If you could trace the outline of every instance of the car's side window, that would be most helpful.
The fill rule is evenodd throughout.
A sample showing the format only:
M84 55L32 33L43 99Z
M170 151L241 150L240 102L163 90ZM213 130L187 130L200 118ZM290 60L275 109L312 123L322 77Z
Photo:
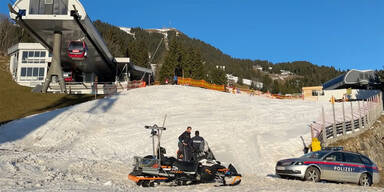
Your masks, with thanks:
M371 165L372 163L369 159L363 156L360 156L363 163L366 164Z
M356 163L362 163L362 162L359 155L348 153L344 153L345 162Z
M343 154L339 152L335 152L330 154L324 159L327 161L343 161Z

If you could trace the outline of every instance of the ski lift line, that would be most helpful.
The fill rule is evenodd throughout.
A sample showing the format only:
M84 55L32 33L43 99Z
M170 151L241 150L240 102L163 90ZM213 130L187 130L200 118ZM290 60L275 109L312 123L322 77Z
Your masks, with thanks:
M150 59L149 63L152 63L153 60L156 55L157 52L161 44L164 39L164 37L163 37L157 47L152 57L151 56L151 61Z
M140 81L144 81L143 80L146 74L146 72L144 72L140 80Z
M126 63L118 76L120 79L123 73L127 73L127 72L123 70L127 70L127 65Z
M111 65L111 62L113 61L109 61L105 55L100 49L91 37L87 30L85 28L80 21L80 17L81 18L75 6L74 4L73 6L75 10L74 12L71 12L71 17L72 15L77 24L83 32L87 37L88 39L92 44L95 48L96 50L100 55L109 68L113 71L115 71L114 69L115 67Z
M49 50L49 52L52 52L53 50L53 48L39 35L27 24L26 24L22 18L22 15L21 15L17 12L13 8L11 4L8 4L9 11L17 15L16 19L16 23L20 25L29 31L32 35L33 36L40 41L41 44Z

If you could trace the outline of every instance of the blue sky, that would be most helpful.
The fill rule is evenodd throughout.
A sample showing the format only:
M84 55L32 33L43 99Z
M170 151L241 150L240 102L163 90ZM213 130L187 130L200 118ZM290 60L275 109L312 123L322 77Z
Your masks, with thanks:
M113 0L109 1L97 0L81 0L92 20L98 19L117 26L151 28L174 27L191 37L197 38L212 45L235 58L268 60L275 63L279 62L305 60L318 65L332 66L342 69L382 69L384 65L384 0L378 0L161 0ZM0 4L0 13L7 13L6 5L8 1L2 0Z

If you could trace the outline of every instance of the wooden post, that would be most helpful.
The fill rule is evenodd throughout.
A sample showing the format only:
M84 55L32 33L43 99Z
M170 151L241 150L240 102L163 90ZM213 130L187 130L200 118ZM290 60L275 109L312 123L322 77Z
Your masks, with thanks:
M313 125L312 122L309 126L311 130L311 139L315 138L314 137L314 135L313 131L314 133L313 129Z
M327 137L325 125L325 117L324 106L322 106L322 130L323 138L323 142L326 143L327 139Z
M358 105L359 115L359 129L360 129L364 128L362 126L362 118L361 114L360 101L358 101Z
M367 102L368 116L368 122L369 126L371 126L372 116L371 109L372 111L371 106L371 98L368 98Z
M365 123L368 127L369 128L370 128L369 121L369 113L368 104L368 100L367 100L362 103L364 103L364 107L365 119Z
M336 103L332 102L333 117L333 138L336 138L337 136L336 124L336 120L335 107L334 108L335 104Z
M378 118L378 114L377 116L378 112L378 108L377 105L378 107L377 100L378 102L378 97L376 94L375 99L375 104L374 102L375 106L375 118L372 120L374 121Z
M342 102L342 107L343 121L343 135L347 134L346 133L346 126L345 111L345 107L344 103L345 101Z
M383 94L380 90L380 101L379 99L380 107L380 116L381 114L382 113L384 109L382 108L384 107L383 104L383 95L381 94Z
M381 94L378 94L377 97L377 104L376 102L377 108L377 112L376 119L375 120L379 118L380 114L381 110L380 112L380 106L379 99L380 101L380 96L379 95Z
M372 120L373 122L376 117L376 102L375 104L376 100L376 96L374 96L372 100L372 107L373 111L372 109L373 114L372 116L373 118Z
M94 97L95 95L95 101L97 99L97 95L98 89L97 84L98 86L98 76L95 76L94 79L94 87L95 93Z
M351 126L352 134L355 130L354 131L355 128L354 124L353 109L353 104L354 103L350 102L351 106Z
M380 117L383 110L382 99L382 93L380 92L378 96L378 119Z
M380 103L381 105L380 100L381 100L380 93L379 93L377 97L378 101L377 99L377 118L376 118L377 120L380 116L381 112L381 108Z

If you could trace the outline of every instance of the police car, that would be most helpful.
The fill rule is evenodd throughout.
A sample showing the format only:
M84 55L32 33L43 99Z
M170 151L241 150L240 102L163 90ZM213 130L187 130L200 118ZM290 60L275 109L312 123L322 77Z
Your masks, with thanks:
M317 181L324 180L340 182L356 183L363 186L369 186L379 182L380 178L377 165L368 158L362 154L332 149L326 149L320 151L309 153L299 158L287 159L281 160L277 162L275 170L277 175L283 178L291 177L295 177L310 181L319 182Z

